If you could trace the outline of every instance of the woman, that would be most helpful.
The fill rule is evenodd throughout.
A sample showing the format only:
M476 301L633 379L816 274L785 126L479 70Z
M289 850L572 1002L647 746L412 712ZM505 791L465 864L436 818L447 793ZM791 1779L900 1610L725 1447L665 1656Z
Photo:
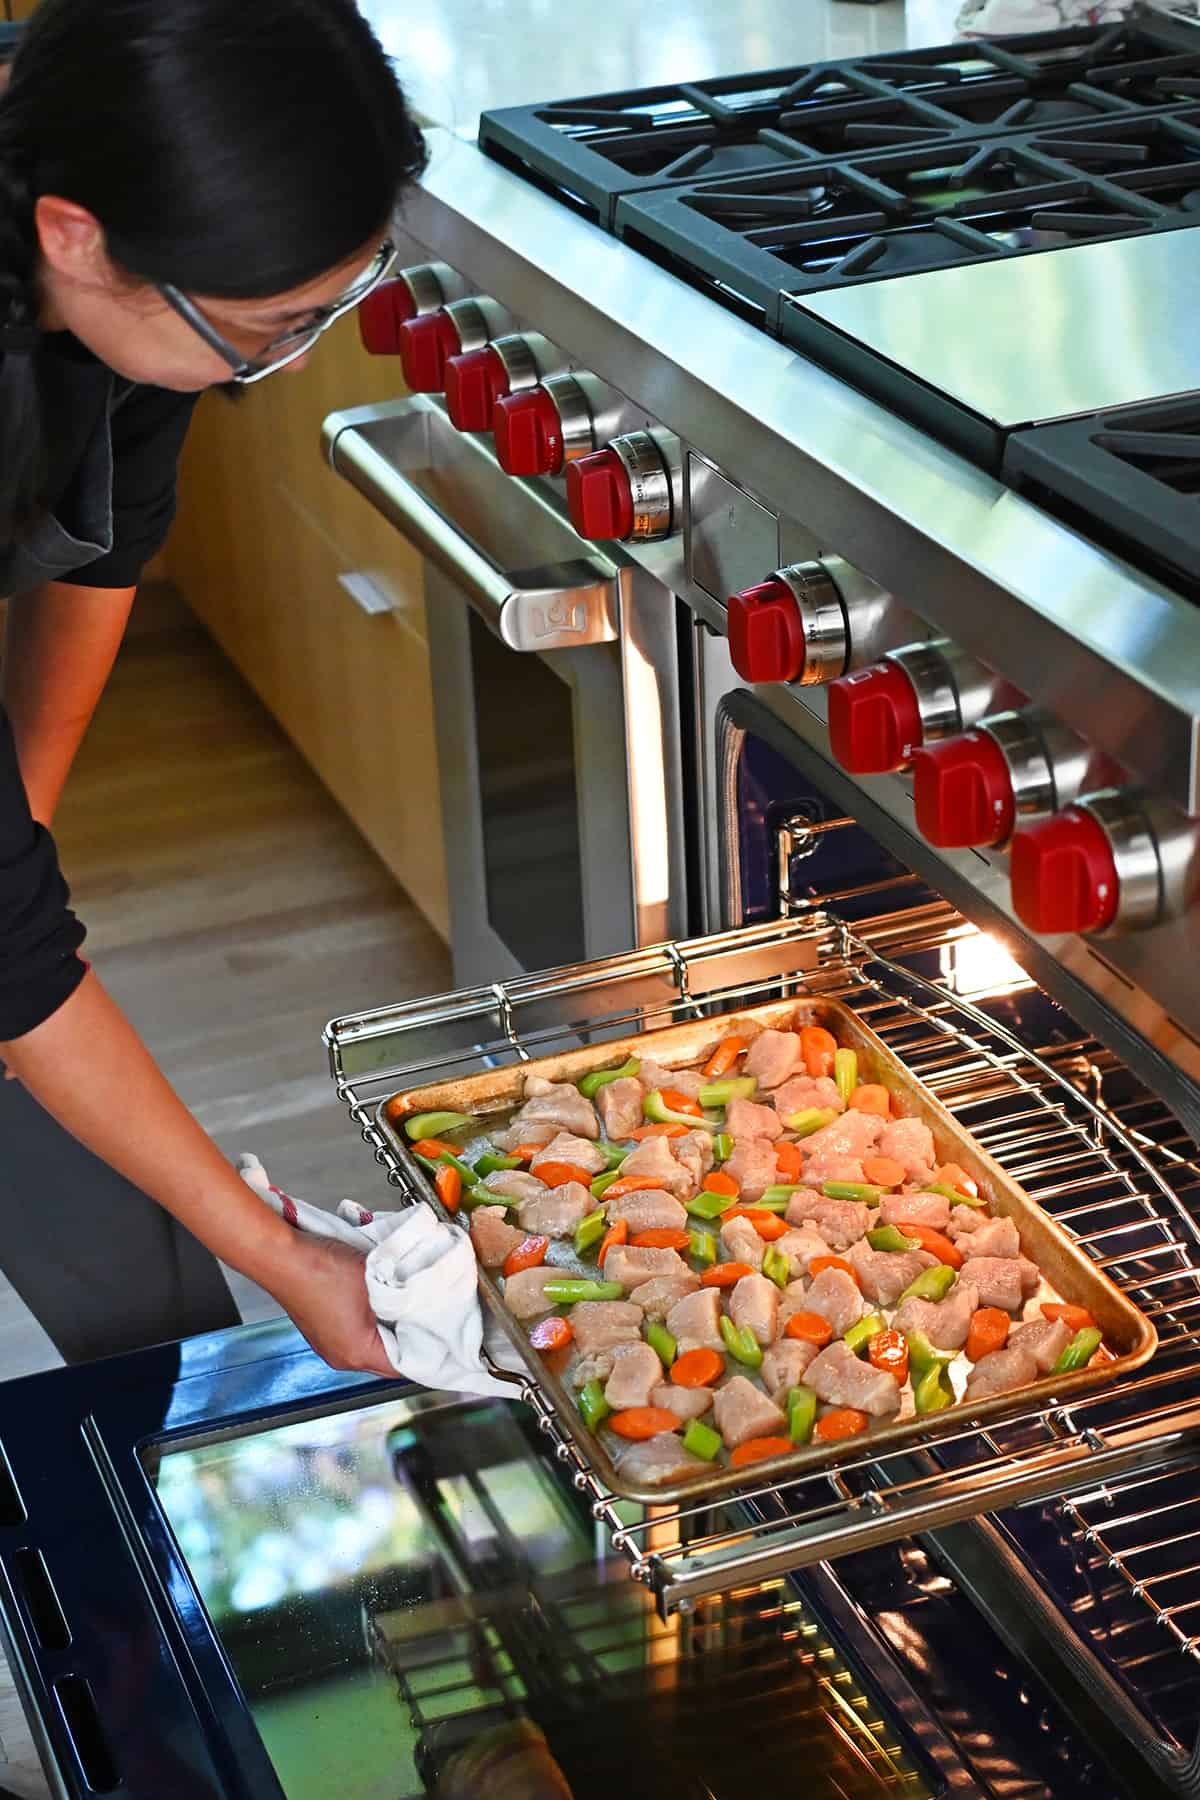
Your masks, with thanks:
M401 190L423 167L424 148L383 51L351 0L43 0L20 43L0 109L0 593L10 597L0 716L0 1058L10 1078L0 1083L0 1266L69 1361L238 1322L217 1256L263 1285L332 1365L389 1372L368 1308L359 1257L295 1233L255 1198L178 1098L79 950L82 940L48 829L68 769L116 653L142 566L161 544L173 512L176 462L197 391L299 362L332 316L357 303L390 262L389 223Z

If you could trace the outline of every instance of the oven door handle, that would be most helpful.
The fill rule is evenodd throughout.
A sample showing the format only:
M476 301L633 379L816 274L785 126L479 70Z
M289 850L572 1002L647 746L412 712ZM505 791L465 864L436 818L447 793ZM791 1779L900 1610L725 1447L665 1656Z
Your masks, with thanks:
M614 565L594 555L515 572L499 568L402 471L395 458L398 451L408 466L431 467L430 426L437 413L422 397L333 415L324 422L323 439L331 464L426 558L444 572L464 594L472 608L507 646L518 652L541 652L614 642L618 635L618 571ZM388 450L381 449L367 433L374 424L386 429Z

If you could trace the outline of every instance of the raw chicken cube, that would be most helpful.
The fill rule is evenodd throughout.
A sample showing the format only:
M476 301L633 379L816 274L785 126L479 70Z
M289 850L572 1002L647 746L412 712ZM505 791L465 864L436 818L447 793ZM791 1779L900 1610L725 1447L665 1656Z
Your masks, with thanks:
M716 1391L714 1399L714 1413L716 1426L727 1448L732 1450L752 1438L787 1434L787 1421L781 1409L759 1388L743 1375L735 1375Z
M762 1379L772 1399L781 1405L785 1401L788 1389L800 1383L809 1365L819 1352L816 1345L798 1340L783 1339L765 1353L762 1368Z
M668 1249L640 1248L624 1245L615 1245L610 1248L604 1265L603 1278L608 1281L619 1282L628 1293L642 1282L657 1277L682 1277L688 1273L687 1265L676 1251Z
M924 1251L900 1252L875 1251L863 1239L846 1251L846 1259L859 1273L863 1294L876 1305L894 1306L907 1287L924 1269L936 1265L938 1258Z
M902 1118L886 1124L877 1142L877 1154L899 1162L904 1166L910 1180L923 1183L930 1180L937 1160L932 1133L921 1120L914 1118Z
M801 1148L807 1157L818 1158L830 1157L860 1159L872 1151L886 1123L877 1115L850 1108L838 1118L801 1142Z
M829 1077L813 1078L807 1075L797 1075L776 1090L771 1097L776 1110L784 1119L793 1114L817 1109L841 1114L845 1109L845 1103L835 1082Z
M1061 1319L1052 1321L1043 1319L1032 1321L1019 1327L1012 1332L1008 1347L1019 1347L1033 1356L1039 1372L1044 1375L1050 1373L1072 1336L1071 1328Z
M788 1258L790 1276L794 1278L809 1274L809 1267L813 1258L830 1254L830 1247L826 1240L813 1231L801 1229L785 1231L775 1242L775 1249Z
M806 1182L818 1187L827 1182L851 1182L864 1183L866 1179L862 1159L827 1152L809 1157L804 1167L804 1175Z
M617 1345L611 1348L588 1356L576 1357L571 1367L570 1374L570 1382L577 1390L581 1389L594 1379L605 1383L612 1371Z
M942 1302L933 1302L916 1297L905 1300L896 1311L892 1322L895 1328L907 1334L917 1331L924 1333L936 1348L946 1350L960 1350L966 1342L971 1320L980 1303L978 1290L970 1280L961 1275Z
M649 1059L642 1059L637 1078L645 1093L665 1088L684 1095L691 1100L697 1099L701 1088L705 1083L705 1079L699 1071L690 1069L669 1069Z
M665 1228L678 1230L687 1226L688 1216L682 1204L663 1190L645 1189L624 1195L606 1205L607 1216L610 1223L627 1220L630 1236L646 1230Z
M1005 1259L1020 1257L1021 1249L1019 1234L1014 1221L1007 1217L990 1219L980 1228L962 1237L961 1249L965 1259L974 1259L982 1256Z
M808 1310L808 1294L810 1282L798 1278L787 1285L781 1295L778 1327L781 1339L787 1323L795 1312Z
M589 1189L572 1180L553 1190L544 1190L543 1197L523 1202L518 1211L519 1222L526 1232L554 1237L571 1237L581 1219L597 1207Z
M828 1320L835 1334L840 1336L861 1317L864 1309L862 1295L853 1277L841 1269L828 1268L821 1271L808 1288L804 1302L804 1310L816 1312Z
M771 1344L776 1337L780 1297L780 1291L776 1284L761 1274L755 1273L743 1277L734 1285L730 1301L730 1315L735 1326L749 1329L759 1344L765 1347Z
M915 1191L910 1193L887 1194L882 1198L879 1210L880 1224L899 1224L905 1221L927 1225L943 1232L950 1219L950 1203L946 1197L926 1192Z
M642 1143L623 1161L621 1168L622 1178L637 1177L645 1182L646 1189L659 1189L667 1191L682 1201L689 1199L697 1190L697 1185L689 1170L680 1164L672 1153L669 1140L657 1136Z
M800 1042L797 1033L766 1029L755 1039L746 1056L743 1067L743 1075L756 1077L761 1090L776 1089L792 1076L800 1059Z
M706 1130L696 1129L670 1141L671 1151L677 1162L689 1172L697 1190L704 1186L704 1177L713 1166L714 1161L712 1133Z
M843 1341L835 1341L822 1350L810 1364L804 1375L804 1382L814 1390L820 1400L835 1406L848 1406L876 1417L886 1417L900 1411L901 1387L892 1374L874 1368L866 1359L860 1359Z
M862 1203L828 1198L805 1186L795 1191L790 1198L786 1217L788 1223L804 1229L815 1229L826 1241L832 1250L840 1252L860 1239L872 1225L872 1210Z
M992 1215L983 1209L969 1206L965 1204L956 1204L951 1211L948 1231L952 1239L957 1239L965 1234L973 1234L984 1226L992 1221Z
M674 1277L657 1277L641 1283L632 1290L631 1299L642 1311L645 1317L652 1320L663 1320L678 1300L697 1290L700 1285L700 1277L689 1270L685 1275Z
M546 1195L548 1191L545 1184L529 1173L517 1170L495 1171L485 1178L482 1185L491 1192L523 1202L540 1198Z
M702 1387L689 1389L668 1382L656 1386L650 1395L650 1404L674 1412L682 1426L710 1410L713 1402L713 1390Z
M774 1140L782 1135L783 1127L780 1117L772 1107L739 1097L731 1100L726 1108L725 1119L725 1129L736 1141L746 1138Z
M505 1279L504 1300L510 1312L520 1320L531 1319L552 1310L552 1303L545 1300L543 1290L546 1283L556 1277L561 1278L561 1271L543 1264L515 1274Z
M600 1088L596 1097L596 1102L607 1138L611 1141L625 1140L643 1124L643 1089L636 1077L624 1077Z
M999 1307L1010 1312L1019 1311L1025 1299L1036 1291L1040 1283L1040 1275L1037 1266L1024 1257L992 1257L980 1256L970 1258L970 1277L979 1290L981 1305Z
M475 1209L470 1218L470 1236L479 1262L486 1268L499 1268L507 1257L524 1239L526 1233L508 1224L505 1208L484 1206Z
M571 1083L546 1083L537 1078L530 1078L527 1094L536 1081L538 1090L529 1097L511 1121L510 1132L519 1128L524 1134L527 1127L549 1123L558 1131L567 1131L591 1140L599 1137L599 1121L591 1102ZM548 1141L548 1137L537 1139L527 1134L516 1138L515 1142Z
M584 1170L593 1177L607 1167L607 1160L603 1153L588 1139L562 1130L541 1149L531 1162L530 1167L531 1173L536 1174L541 1163L554 1161L571 1164Z
M743 1218L735 1218L724 1222L719 1233L719 1245L722 1258L727 1261L747 1263L754 1270L761 1269L766 1247L751 1222Z
M513 1121L506 1127L491 1133L491 1141L497 1149L503 1152L509 1152L523 1145L545 1145L557 1132L559 1127L553 1120L547 1119L518 1122L519 1116L515 1116Z
M966 1399L977 1400L1027 1385L1037 1379L1039 1372L1037 1361L1030 1350L1014 1345L989 1354L974 1365L966 1386Z
M605 1400L614 1411L649 1405L651 1392L662 1380L662 1364L656 1352L645 1342L618 1345L614 1350L612 1371L605 1389Z
M719 1328L721 1314L719 1292L714 1288L700 1288L677 1302L666 1316L666 1325L669 1332L676 1339L679 1354L694 1348L709 1348L723 1352L725 1347Z
M645 1441L629 1442L610 1432L606 1441L623 1480L633 1488L652 1490L712 1473L712 1464L688 1451L675 1431L661 1433Z
M617 1344L640 1341L643 1315L639 1307L627 1301L582 1301L573 1306L570 1313L575 1345L581 1356L593 1356L612 1350Z
M724 1166L725 1170L739 1185L741 1199L749 1204L761 1197L766 1188L774 1183L776 1178L776 1153L773 1143L764 1138L749 1138L737 1143L731 1156Z

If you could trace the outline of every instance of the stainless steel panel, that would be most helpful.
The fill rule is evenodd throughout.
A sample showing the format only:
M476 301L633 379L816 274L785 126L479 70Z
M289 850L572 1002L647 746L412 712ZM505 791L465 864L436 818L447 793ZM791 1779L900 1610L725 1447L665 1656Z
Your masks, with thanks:
M731 593L766 579L779 564L779 530L776 516L723 475L708 461L692 452L687 458L687 495L688 563L691 579L722 604Z
M1189 810L1200 812L1200 609L1053 519L987 475L484 157L475 147L436 133L435 163L406 203L406 228L555 340L586 356L591 369L640 403L629 414L670 427L688 443L715 454L763 501L814 532L820 548L838 552L1137 775Z
M1200 390L1200 227L966 266L954 267L797 298L792 304L1004 429Z

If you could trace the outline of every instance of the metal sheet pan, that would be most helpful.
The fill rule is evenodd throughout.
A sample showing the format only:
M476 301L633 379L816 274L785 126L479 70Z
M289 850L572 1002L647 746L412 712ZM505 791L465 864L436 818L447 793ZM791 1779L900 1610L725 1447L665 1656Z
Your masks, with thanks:
M883 1455L921 1448L974 1422L993 1423L1110 1384L1143 1365L1154 1353L1158 1338L1152 1323L976 1141L849 1007L823 998L770 1003L482 1073L400 1092L381 1104L377 1122L423 1194L442 1213L432 1185L412 1155L401 1123L407 1115L443 1109L461 1111L498 1124L521 1101L523 1078L532 1072L551 1080L574 1082L593 1069L616 1066L631 1055L647 1056L666 1066L690 1067L705 1059L719 1039L733 1031L752 1038L765 1028L798 1030L807 1023L821 1024L858 1053L861 1079L882 1082L895 1094L902 1112L929 1125L941 1161L955 1161L976 1180L994 1215L1014 1219L1024 1251L1059 1298L1087 1307L1101 1329L1112 1360L1062 1376L1052 1376L974 1405L959 1404L935 1415L901 1418L840 1443L811 1445L740 1471L716 1464L711 1475L659 1487L639 1488L623 1476L609 1449L612 1438L586 1429L567 1381L573 1352L544 1356L531 1346L524 1330L504 1306L502 1285L492 1272L479 1268L480 1293L537 1384L552 1399L557 1419L612 1493L645 1505L674 1504L732 1493L740 1488L810 1475L862 1457L866 1448ZM585 1272L568 1240L557 1242L553 1260L570 1273Z

